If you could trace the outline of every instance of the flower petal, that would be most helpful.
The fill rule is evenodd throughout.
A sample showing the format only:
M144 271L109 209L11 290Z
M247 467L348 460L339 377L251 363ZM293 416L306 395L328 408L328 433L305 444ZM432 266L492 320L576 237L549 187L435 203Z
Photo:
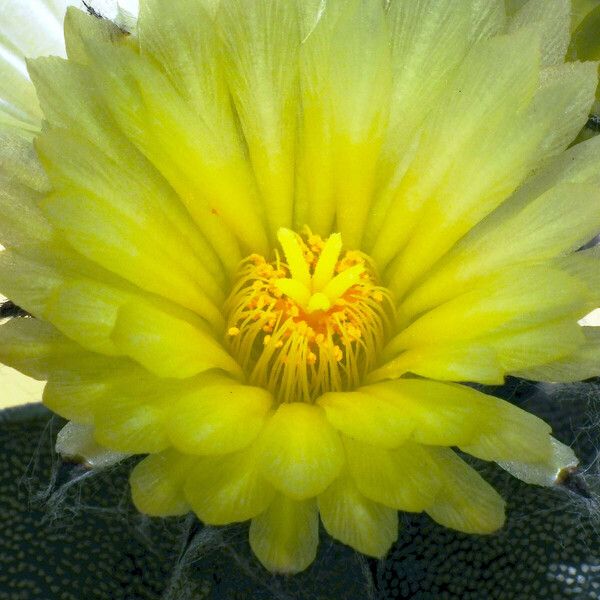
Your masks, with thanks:
M380 397L370 392L370 388L366 387L352 392L336 392L326 393L317 400L317 404L323 408L330 423L339 431L352 438L383 448L393 448L398 446L408 439L416 426L415 422L405 411L403 407L391 402L386 398Z
M116 346L111 337L117 318L119 307L139 297L118 287L105 284L96 277L60 280L60 274L42 265L38 271L38 264L32 263L30 276L35 276L39 273L48 280L41 282L51 293L47 299L43 315L67 336L81 344L86 349L110 355L121 355L125 353ZM16 295L11 294L19 304L23 304Z
M173 516L186 514L190 509L183 493L183 485L190 470L195 462L195 458L183 455L171 450L157 454L149 455L136 465L130 476L130 482L133 502L139 511L152 516Z
M83 349L69 340L51 325L42 321L31 319L13 319L0 325L0 361L5 364L31 377L41 380L47 379L54 367L78 354L82 353Z
M52 236L52 229L40 211L37 204L42 195L48 188L47 178L31 144L19 136L0 132L0 209L2 216L0 223L0 243L5 246L10 246L37 241L47 241Z
M453 296L457 290L463 291L468 283L485 274L509 264L546 259L577 248L591 239L598 230L599 209L596 197L600 175L600 136L576 145L549 162L524 184L514 195L467 234L402 304L407 316L417 314ZM502 243L509 235L512 240L511 244Z
M585 337L586 341L578 350L558 360L546 364L517 371L513 375L536 381L566 382L582 381L600 375L600 327L583 327L582 331Z
M365 235L366 248L370 248L376 240L377 233L383 224L390 205L394 202L397 188L407 166L406 159L410 146L431 109L435 105L447 84L447 80L465 55L472 42L470 38L471 15L475 2L469 0L458 3L448 0L443 0L432 3L425 0L414 0L410 2L390 2L386 15L390 30L391 47L390 51L393 76L390 104L389 123L378 176L385 184L373 200L372 210L368 213Z
M186 481L184 490L185 495L193 510L204 523L215 525L222 525L248 520L265 511L275 496L274 489L260 476L257 461L257 449L255 445L240 452L225 456L198 457Z
M363 443L384 448L397 447L408 438L420 444L470 447L477 455L487 460L497 460L501 454L510 453L514 455L546 457L550 451L550 427L541 420L509 403L466 386L411 378L383 382L360 388L354 393L326 394L319 402L325 409L328 419L347 436Z
M17 304L33 315L51 322L63 333L89 350L112 355L120 354L110 337L120 305L140 298L126 283L88 261L55 238L50 242L15 247L0 252L0 289Z
M57 453L64 457L72 459L83 460L88 468L93 469L99 469L111 466L127 458L129 454L116 451L107 448L100 445L95 441L93 427L85 425L69 422L59 431L57 435L55 448Z
M372 501L359 492L356 485L348 474L341 474L318 498L318 505L321 519L325 528L330 535L343 543L364 554L382 559L398 536L398 516L397 511Z
M315 560L318 543L318 513L316 503L314 499L301 501L293 500L281 494L274 498L267 510L253 519L250 526L249 537L251 548L265 568L272 572L291 574L299 572L307 568Z
M429 116L415 155L396 191L396 200L387 212L370 253L382 270L410 239L394 272L398 289L413 282L414 277L432 264L434 255L444 252L473 225L505 199L506 195L514 190L529 170L526 159L535 153L536 139L518 116L531 99L537 87L539 72L538 40L527 32L483 40L473 46L446 86L434 112ZM492 151L494 156L493 162L487 158ZM478 98L477 104L472 102L473 96Z
M402 304L402 310L409 316L418 314L454 296L457 290L456 282L461 282L460 289L464 290L466 286L476 285L476 278L511 264L552 258L563 253L576 250L591 239L600 229L600 210L598 203L600 195L596 184L562 184L551 189L524 206L502 211L503 217L491 215L494 225L474 228L449 255L440 267L412 294ZM502 243L509 237L514 241L510 244Z
M59 130L51 135L46 131L42 145L50 146L50 167L56 163L52 173L55 185L74 192L73 187L80 192L85 189L94 197L104 189L103 200L117 210L136 205L143 215L148 213L149 204L139 200L151 198L153 212L167 222L167 232L175 230L184 247L190 247L185 252L189 257L178 256L187 264L200 262L219 284L224 282L223 266L173 190L156 170L106 116L106 111L92 73L84 65L51 57L29 61L28 66L39 96L46 120ZM69 152L69 165L62 164L62 160L51 153L58 136L66 136L72 146L86 140L93 153L93 159L100 158L100 163L89 159L89 149L80 156L78 151ZM130 207L129 220L135 224L139 219ZM77 131L78 137L66 135L68 130ZM106 184L107 171L111 173L110 186Z
M475 42L500 34L504 31L506 23L506 8L504 0L471 0L471 40Z
M88 9L82 10L86 7L81 6L77 8L73 7L68 7L64 20L64 35L67 55L70 61L85 64L89 62L89 56L86 47L90 42L105 43L118 40L123 41L126 35L111 19L97 17L89 13Z
M352 0L348 2L331 0L314 20L314 25L305 36L301 53L301 83L303 90L303 124L300 133L302 159L300 163L300 201L305 203L305 218L317 225L317 230L328 235L335 219L336 227L348 247L360 247L365 221L375 194L377 165L388 117L392 74L387 28L383 4L367 0ZM320 188L323 182L313 183L313 167L326 178L329 187ZM318 164L321 160L332 169L328 172ZM325 140L313 145L316 138Z
M429 451L440 468L443 485L434 504L428 507L426 511L435 521L447 527L468 533L485 534L494 532L503 526L505 519L505 502L501 497L477 472L458 457L452 450L444 448L430 448Z
M165 429L165 418L167 410L164 402L150 402L135 395L130 396L114 394L110 403L97 403L94 407L94 438L102 445L112 449L133 454L152 453L158 453L170 447L170 441Z
M588 300L580 282L558 269L546 264L506 268L480 279L478 285L419 317L392 340L384 351L384 358L392 358L395 351L405 348L453 343L508 333L528 329L564 318L576 319L579 311L583 317Z
M419 512L434 502L440 486L440 477L437 466L423 447L413 442L408 442L397 449L389 451L344 437L344 441L347 457L349 471L359 491L365 496L374 501L395 509L414 512Z
M116 384L124 383L130 389L138 390L134 384L150 378L148 373L132 361L105 357L101 355L87 353L76 356L70 356L66 362L63 358L59 367L54 365L50 371L48 381L44 389L43 402L50 409L63 417L79 423L94 424L97 408L104 406L104 413L113 406ZM151 378L153 384L157 383L155 378Z
M100 43L93 40L84 40L84 46L91 62L90 72L94 75L95 87L120 130L157 169L177 193L198 227L229 272L234 271L242 257L241 249L230 221L224 217L232 212L226 203L230 193L235 198L243 198L245 194L252 194L252 189L248 187L247 165L243 156L226 153L226 147L215 147L215 138L210 136L202 122L154 63L143 59L135 50L123 44Z
M211 196L217 210L242 241L247 251L262 252L266 249L267 236L254 183L243 153L243 143L236 129L223 74L221 59L221 49L217 36L216 28L205 4L194 0L178 0L167 3L160 0L151 0L143 3L138 25L141 52L155 59L180 95L202 116L203 127L198 131L204 135L196 140L208 168L202 172L204 190ZM229 163L232 171L227 179L217 176L217 166Z
M577 458L572 449L551 437L552 451L551 456L544 461L531 462L523 461L498 461L499 465L514 476L529 484L533 484L547 487L560 483L561 479L565 474L576 467L579 463Z
M296 5L285 0L255 0L250 3L239 0L230 0L221 4L217 13L217 22L224 46L224 63L228 84L234 100L265 209L271 240L280 227L290 227L292 223L294 178L294 154L296 134L297 102L297 64L300 39Z
M552 446L550 433L551 429L545 422L531 414L512 405L498 400L501 411L499 416L502 420L496 423L486 423L480 430L476 438L467 444L460 445L461 450L479 458L490 461L547 462L552 452Z
M296 402L281 404L266 426L260 437L260 465L263 476L279 490L296 499L310 498L322 492L339 473L344 463L343 447L338 435L328 422L322 409L310 404Z
M181 451L190 454L224 454L236 451L250 444L262 429L272 402L271 393L261 388L247 386L218 374L208 373L195 379L191 389L182 391L173 403L168 416L167 425L172 444Z
M550 2L543 0L530 0L509 20L508 30L512 32L521 28L536 29L541 32L542 40L542 65L548 65L556 64L563 61L570 41L571 7L571 0L554 0Z
M485 345L485 340L479 340L475 342L459 343L421 347L408 350L371 372L367 378L367 382L374 383L387 379L395 379L407 373L411 373L437 380L448 381L470 381L493 385L498 385L504 382L505 371L502 367L495 349L489 345Z
M162 310L149 304L138 301L123 305L119 308L116 322L112 334L112 338L119 349L133 358L149 370L162 377L186 378L213 368L221 368L235 375L241 375L240 369L236 362L205 328L199 322L193 323L191 318L181 317L166 309Z
M217 280L161 210L160 195L169 193L159 184L153 168L137 168L130 159L119 164L85 139L62 131L52 130L44 133L37 140L36 146L54 187L54 191L40 202L43 213L65 236L71 245L88 258L146 290L166 297L210 319L217 320L215 304L223 301L222 282Z
M564 150L570 144L586 121L593 100L597 77L595 64L562 65L542 71L536 94L524 100L526 107L515 108L514 114L505 114L506 126L491 139L480 135L474 145L502 143L503 149L499 156L497 147L479 148L480 156L495 153L494 168L473 172L464 180L465 186L460 197L452 197L462 185L456 179L460 178L459 170L453 171L451 178L453 187L443 191L437 191L425 198L426 203L408 243L390 269L389 286L400 295L417 281L473 226L504 201L506 197L525 177L530 169L546 158ZM490 196L487 191L493 179L497 184ZM419 183L423 180L422 174L415 174ZM481 186L477 192L474 187L479 179ZM470 204L469 197L477 204Z

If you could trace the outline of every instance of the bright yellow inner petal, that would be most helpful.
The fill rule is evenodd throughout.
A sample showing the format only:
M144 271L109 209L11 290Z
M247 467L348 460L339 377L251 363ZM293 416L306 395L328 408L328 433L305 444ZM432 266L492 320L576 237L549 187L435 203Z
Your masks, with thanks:
M243 262L226 306L227 319L226 342L231 352L244 368L251 384L268 388L279 402L311 402L324 392L352 389L358 385L366 373L374 367L378 355L386 339L393 304L390 292L377 284L377 276L369 257L357 251L349 250L343 252L341 234L335 233L325 240L307 230L302 236L287 229L280 229L277 235L285 256L285 263L278 253L272 262L260 255L252 255Z

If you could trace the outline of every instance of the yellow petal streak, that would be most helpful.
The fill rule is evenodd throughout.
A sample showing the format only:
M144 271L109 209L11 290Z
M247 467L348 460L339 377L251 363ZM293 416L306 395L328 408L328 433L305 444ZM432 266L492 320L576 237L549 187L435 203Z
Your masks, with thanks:
M318 407L304 403L285 403L280 405L276 413L270 420L260 438L260 465L263 476L277 488L289 496L299 499L310 498L323 491L339 473L344 463L344 452L339 436L327 421L322 410Z
M193 462L193 458L181 455L174 451L169 450L160 454L154 454L147 457L138 464L131 473L130 480L133 501L138 510L152 516L172 516L185 514L190 510L189 506L183 495L183 485L187 474Z
M398 532L398 515L396 510L374 502L361 494L348 474L343 474L318 498L318 503L321 519L325 528L330 535L338 540L367 555L382 558L396 539Z
M273 501L265 512L253 519L250 528L249 537L251 548L264 566L270 571L291 574L299 572L307 568L316 556L318 541L318 514L315 500L295 501L283 495L278 495Z
M349 470L354 482L361 493L374 501L399 510L419 512L433 504L441 485L439 469L425 449L416 443L408 442L395 450L389 451L356 441L349 438L344 438Z
M257 436L264 423L271 404L271 396L266 390L242 385L238 382L222 376L208 376L197 387L181 394L172 407L168 421L168 429L172 444L181 451L190 454L223 454L235 451L245 447Z
M256 445L244 450L245 451L225 456L198 457L186 482L184 490L186 498L199 518L206 524L219 525L248 520L263 512L274 497L275 491L260 475L258 471Z
M221 368L235 375L240 375L239 367L234 360L205 329L147 304L131 303L120 308L112 337L116 345L124 352L139 362L150 371L162 377L185 378L213 368Z
M285 263L278 256L271 262L258 255L251 255L241 265L237 280L226 303L227 325L226 344L247 374L250 384L268 388L279 402L313 401L323 392L355 388L376 362L378 353L385 341L393 304L389 292L376 284L376 272L367 256L357 251L342 251L341 234L332 234L326 241L308 231L303 237L283 227L277 234L285 256Z
M505 502L493 488L482 479L480 475L463 461L451 450L447 448L431 448L429 450L439 466L443 483L443 487L435 504L427 509L428 514L436 521L444 526L468 533L491 533L502 527L505 518L504 514Z

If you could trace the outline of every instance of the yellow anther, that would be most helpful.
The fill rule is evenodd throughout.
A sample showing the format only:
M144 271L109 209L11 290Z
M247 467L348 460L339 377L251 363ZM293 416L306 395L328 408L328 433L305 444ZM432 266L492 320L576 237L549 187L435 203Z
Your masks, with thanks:
M343 358L343 353L341 349L338 345L334 345L333 348L333 356L336 361L336 362L340 362Z
M240 329L237 327L230 327L227 332L228 335L234 337L232 336L236 336L240 334Z

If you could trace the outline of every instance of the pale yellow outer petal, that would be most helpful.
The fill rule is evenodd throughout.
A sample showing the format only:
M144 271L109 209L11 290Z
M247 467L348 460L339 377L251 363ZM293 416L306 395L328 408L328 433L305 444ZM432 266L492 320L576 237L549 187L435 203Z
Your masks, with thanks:
M297 85L300 36L296 3L285 0L255 0L249 3L242 0L230 0L220 4L216 19L224 46L222 63L235 104L262 199L272 240L278 227L291 227L293 212L294 168L298 90Z
M531 28L536 29L541 33L542 45L542 64L547 65L555 64L563 61L570 41L571 0L529 0L508 22L508 31L514 31L520 28Z
M552 324L560 319L568 319L572 322L585 314L589 299L581 282L552 265L542 264L508 268L491 273L480 279L478 285L418 317L390 341L384 350L384 359L390 359L402 349L462 343L468 340L477 344L479 340L497 350L502 365L502 343L508 335ZM554 357L573 352L573 340L558 338L554 347L539 347L540 351ZM497 336L499 343L497 348L494 343ZM541 357L540 363L547 362ZM507 371L511 368L503 364Z
M516 115L529 103L537 87L539 70L538 40L528 32L484 40L473 46L458 68L449 79L421 134L415 155L395 190L395 198L376 236L371 253L381 269L385 268L401 249L393 275L398 290L402 291L426 270L479 220L493 209L514 190L527 173L537 142ZM492 151L495 160L488 160Z
M600 328L596 326L582 328L586 340L584 344L572 354L570 354L559 360L535 367L528 368L514 373L515 376L537 381L547 381L559 383L582 381L600 375Z
M394 403L370 393L368 388L362 388L352 392L336 392L326 393L317 400L318 405L323 408L328 419L334 427L348 436L376 446L387 448L397 447L410 437L416 426L415 422L399 403Z
M200 144L207 135L201 131L202 123L164 75L149 61L145 60L125 45L91 43L87 48L92 58L97 92L102 95L104 106L108 108L124 134L165 178L177 193L198 227L230 274L234 271L243 256L239 242L232 228L224 219L223 203L229 191L238 199L248 187L243 185L244 177L240 173L246 166L243 157L224 161L216 149L209 157ZM241 183L242 190L234 189Z
M382 559L398 536L398 515L396 510L374 502L360 493L352 479L348 474L344 473L333 482L318 498L318 505L321 519L326 530L334 538L364 554Z
M112 466L128 457L129 453L124 453L107 448L97 443L94 437L94 432L93 427L76 423L70 421L58 432L55 447L56 452L65 458L83 462L89 469L100 469Z
M446 87L448 79L464 57L472 41L469 39L471 0L458 3L453 0L441 0L434 3L424 0L403 1L395 0L389 4L386 16L390 33L391 66L393 71L389 119L383 151L378 169L379 189L367 218L365 233L365 247L371 248L376 239L377 233L383 224L390 205L394 202L397 189L411 159L411 146L414 150L419 129Z
M110 380L115 368L120 366L121 362L111 363L108 367L112 370L107 372L107 366L96 360L93 376L86 376L79 370L61 369L51 375L43 391L43 401L45 406L62 417L84 424L93 424L96 408L103 403L110 407L112 388ZM136 367L131 363L127 365Z
M162 377L185 378L213 368L221 368L236 375L241 374L240 368L235 361L207 330L186 320L144 302L138 302L125 305L119 308L117 320L111 337L119 349L133 358L149 370Z
M260 437L260 465L262 474L272 485L285 494L296 499L305 499L315 496L323 491L340 472L344 463L344 450L338 434L328 422L322 409L317 406L298 402L281 404L266 426Z
M248 520L263 512L273 500L275 492L271 485L264 480L259 473L257 461L257 448L255 444L240 452L225 456L198 457L186 481L184 489L185 495L193 510L204 523L215 525L221 525Z
M200 377L191 389L182 391L173 401L166 423L172 444L181 451L190 454L225 454L239 450L250 444L261 430L266 420L272 401L271 394L262 388L247 386L223 376L209 374L205 377Z
M560 184L523 206L513 206L511 210L500 209L498 216L491 215L489 227L484 220L481 227L474 228L447 256L427 278L402 304L402 311L408 315L415 315L452 297L457 291L476 284L477 278L510 264L547 259L577 249L590 240L600 228L600 192L595 184ZM510 237L512 244L503 243Z
M82 64L51 57L29 61L28 66L47 121L55 128L53 138L64 136L68 129L87 142L88 149L81 154L70 152L64 155L59 141L54 164L60 167L52 171L54 183L60 187L68 184L72 196L74 186L81 192L85 189L93 197L100 194L120 211L129 206L129 219L135 223L142 217L135 212L147 213L148 206L168 222L166 230L167 239L174 240L169 233L173 227L179 236L174 247L190 245L179 257L183 264L195 264L197 273L191 277L207 283L206 277L199 274L206 269L216 281L222 284L224 280L223 266L175 192L153 166L106 115L106 108L91 69ZM92 171L84 172L91 164L84 158L91 153L94 157ZM97 27L106 22L94 18L92 25ZM140 207L145 197L149 199L145 209ZM44 135L48 136L47 128Z
M472 468L463 461L451 450L447 448L430 448L428 449L440 469L440 476L443 482L442 487L434 504L425 510L435 521L447 527L468 533L490 534L503 526L505 518L505 502L493 488Z
M410 448L414 448L415 457L426 465L429 461L422 453L421 444L440 446L459 446L465 451L485 460L534 462L547 460L551 453L550 427L542 420L510 403L466 386L414 378L409 378L383 382L360 388L355 392L323 395L319 401L332 425L345 435L350 471L356 476L357 484L363 493L380 502L386 503L381 495L371 496L369 492L361 487L368 480L375 478L372 483L377 488L377 477L383 485L376 493L387 494L390 499L394 494L385 480L401 480L400 471L406 461L409 472L415 471L415 464L410 461ZM368 461L361 458L371 453L372 457ZM373 475L381 467L382 474ZM382 450L396 448L388 453Z
M20 136L0 132L0 210L2 214L0 221L0 241L5 246L48 240L52 234L52 228L43 216L38 207L39 200L48 189L48 181L31 143Z
M65 337L51 325L43 321L31 319L12 319L0 325L0 360L5 364L31 377L41 380L47 379L54 367L63 361L72 359L74 355L84 353L83 349Z
M447 381L474 381L491 385L504 383L505 370L500 363L496 350L482 341L474 342L429 346L408 350L371 372L367 377L367 383L374 383L387 379L395 379L407 373L411 373L436 380Z
M254 518L251 523L249 535L250 544L252 549L260 561L269 571L286 574L294 574L307 568L315 560L318 543L318 510L314 499L299 501L289 498L283 494L279 494L273 500L265 512Z
M45 215L77 251L109 270L141 287L191 309L214 323L220 323L217 307L223 300L223 291L203 263L200 257L195 256L191 246L161 210L160 195L167 195L167 191L156 183L154 170L149 166L139 174L131 159L122 164L108 156L87 139L63 131L51 130L43 133L36 141L36 146L55 190L40 201L39 205Z
M138 510L151 516L172 516L186 514L190 509L183 492L183 486L186 478L195 461L192 457L182 455L172 450L168 450L159 454L152 454L141 461L133 470L130 476L130 482L133 501Z
M374 501L398 510L419 512L434 503L440 487L441 481L437 466L428 453L419 444L408 442L396 450L386 450L344 437L344 443L347 455L348 469L359 491L364 495Z
M97 403L94 418L94 437L102 445L118 451L138 454L143 453L157 454L170 447L170 441L165 428L165 420L166 408L163 403L146 403L143 398L136 397L123 399L116 397L109 403Z
M10 248L0 252L0 289L17 304L35 316L50 322L64 334L88 350L109 355L122 355L110 338L116 319L119 306L133 300L140 301L140 295L134 294L126 284L69 249L65 244L56 239L51 242Z
M560 483L562 477L578 466L579 462L575 454L571 448L551 437L552 453L545 461L532 462L522 461L499 461L498 464L514 476L529 484L544 486L550 486Z
M263 212L250 166L244 154L244 141L237 128L229 97L222 60L223 49L218 38L217 29L208 10L207 2L192 0L178 0L167 3L161 0L151 0L143 3L138 25L141 53L154 59L168 78L177 92L202 119L196 119L196 146L202 150L195 159L197 167L190 169L202 184L200 189L208 196L229 227L235 232L248 252L263 252L267 246L267 238L262 216ZM219 176L220 168L224 172Z

